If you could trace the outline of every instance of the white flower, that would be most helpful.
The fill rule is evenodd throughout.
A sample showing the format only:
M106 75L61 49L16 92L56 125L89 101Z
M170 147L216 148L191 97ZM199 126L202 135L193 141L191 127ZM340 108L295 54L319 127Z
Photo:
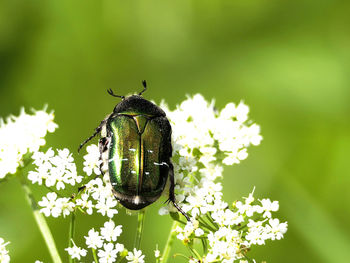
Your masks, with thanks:
M40 185L42 185L43 181L47 179L49 170L50 169L52 168L50 164L49 166L48 163L46 163L36 168L36 171L29 171L28 175L28 179L34 184L37 183ZM38 151L37 153L39 153Z
M172 230L178 233L177 237L178 239L183 241L186 243L188 242L193 234L193 232L195 236L201 236L205 233L204 232L203 230L199 228L199 222L193 218L188 222L187 223L183 229L180 227L179 226Z
M91 197L97 201L101 200L103 201L108 197L113 197L112 193L112 189L110 185L105 183L101 178L96 178L96 179L89 181L87 185L86 184L86 189L87 189L89 194L91 194Z
M161 255L159 250L157 248L155 251L154 249L154 254L156 259L160 258Z
M123 251L124 251L124 245L119 243L116 243L115 246L115 250L119 253Z
M61 213L62 211L60 207L61 207L59 200L60 199L56 200L57 196L58 195L54 192L49 192L42 200L37 203L44 208L40 209L40 212L45 214L46 217L49 217L51 215L54 217L58 217Z
M112 208L116 207L117 203L118 203L115 199L114 197L109 196L105 199L100 199L96 205L96 209L98 209L99 210L97 212L101 213L104 217L106 215L110 218L111 218L116 214L118 213L118 210Z
M46 217L52 216L55 217L59 217L62 213L64 217L68 215L72 212L74 211L75 204L68 198L57 198L57 194L54 192L49 192L42 200L37 203L42 207L43 207L40 211L40 212L45 214Z
M276 212L274 211L278 211L279 207L279 205L278 201L275 201L271 202L270 199L262 199L261 201L262 207L259 206L257 209L257 212L260 213L264 212L263 217L271 218L271 211Z
M50 146L46 153L41 152L37 151L38 152L33 153L32 160L33 158L33 164L34 164L39 167L43 165L43 164L50 163L50 159L54 156L54 152ZM50 166L49 168L51 168Z
M5 242L3 238L0 237L0 262L3 263L9 263L10 261L10 256L8 254L8 250L7 252L6 247L9 243L10 242Z
M247 224L248 228L248 232L245 238L249 241L250 244L254 244L261 245L265 244L265 240L269 239L269 236L266 230L263 225L263 221L254 221L250 219L249 218L249 223Z
M142 255L142 251L140 250L138 250L135 248L134 247L133 252L128 252L128 256L127 254L126 258L128 261L128 263L144 263L144 257L146 256Z
M68 215L72 212L74 211L75 204L69 200L71 199L69 198L59 198L57 201L59 202L59 206L62 211L62 213L64 217Z
M274 239L280 240L286 232L287 230L287 222L283 223L279 223L279 219L275 218L277 219L270 219L269 221L269 225L266 226L266 230L270 235L271 240L276 240Z
M116 241L119 236L121 235L122 231L122 227L121 225L115 226L115 223L111 220L104 223L104 227L101 228L101 234L102 238L109 242L112 241Z
M222 210L216 211L212 213L212 217L216 223L217 223L222 226L226 226L237 225L244 221L244 219L242 215L240 213L231 211L230 209L224 209L226 210Z
M115 249L113 243L108 243L103 245L104 249L103 251L102 249L98 251L99 262L102 263L111 263L116 261L118 251Z
M195 230L195 236L199 237L200 236L204 235L204 231L200 228L199 228Z
M93 144L87 146L86 150L89 153L84 156L84 167L83 169L85 173L89 176L94 172L96 175L100 175L101 174L100 169L100 165L102 161L100 159L100 153L97 145Z
M42 261L36 260L35 263L44 263Z
M93 205L91 200L88 200L89 196L88 194L82 194L80 198L76 200L76 205L81 207L82 209L86 209L87 214L91 215L93 211Z
M19 117L10 116L6 119L6 123L0 118L0 179L5 177L8 173L13 174L16 172L18 166L22 165L22 156L28 152L36 152L41 146L45 144L45 140L44 138L47 132L53 132L58 126L53 122L54 116L53 112L47 114L45 110L33 111L33 115L26 114L22 107Z
M79 247L75 245L74 241L73 243L73 247L65 248L65 249L71 257L72 259L76 258L76 259L80 260L81 257L85 257L87 255L87 251L86 250Z
M213 181L218 178L221 177L222 177L223 169L223 167L219 165L208 164L207 166L199 170L202 176L208 179L208 180Z
M192 216L194 216L194 217L200 214L201 212L201 208L206 207L207 204L203 194L204 194L203 192L199 191L198 190L195 196L191 196L193 195L187 197L186 200L188 203L183 205L183 210L186 212L191 211Z
M239 102L241 103L237 106L236 111L235 117L236 117L238 121L243 123L244 122L248 119L249 107L242 102Z
M243 198L245 199L245 203L243 203L240 201L236 202L235 206L238 208L238 212L241 214L245 214L244 213L249 217L250 217L257 211L258 207L259 206L253 206L251 205L254 201L255 200L253 196L254 190L255 192L255 186L253 190L249 195L247 198Z
M102 238L99 234L99 232L98 232L93 229L92 229L88 231L88 236L85 236L86 242L86 246L87 244L88 248L95 248L93 249L101 248L103 244L103 242Z

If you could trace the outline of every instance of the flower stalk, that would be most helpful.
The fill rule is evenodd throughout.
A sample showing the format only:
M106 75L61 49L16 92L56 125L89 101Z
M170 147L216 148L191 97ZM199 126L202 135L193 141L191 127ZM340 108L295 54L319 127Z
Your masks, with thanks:
M72 240L74 239L75 227L75 212L72 212L70 219L69 232L69 234L68 247L72 247L73 246L73 242ZM75 260L71 257L69 257L69 263L73 263L74 261Z
M96 250L97 249L92 248L92 252L95 263L98 263L99 262L97 257Z
M169 257L171 249L177 233L174 231L179 225L180 224L176 221L174 221L171 227L166 244L163 251L162 256L162 263L166 263Z
M30 188L29 187L25 179L22 174L19 174L18 178L20 178L20 181L23 189L25 193L26 199L29 205L31 206L34 218L41 233L46 244L52 259L52 263L62 263L62 261L58 252L56 245L49 227L44 216L40 212L39 208Z
M134 249L135 247L138 251L140 248L141 240L144 226L145 214L145 209L142 209L142 210L138 212L138 217L137 221L138 221L137 229L134 244Z

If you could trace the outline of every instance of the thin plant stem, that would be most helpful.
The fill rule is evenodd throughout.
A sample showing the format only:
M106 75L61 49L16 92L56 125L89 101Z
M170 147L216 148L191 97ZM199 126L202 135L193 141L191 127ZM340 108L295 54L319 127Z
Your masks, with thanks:
M174 221L171 227L171 229L169 233L167 241L162 254L162 263L166 263L169 257L170 252L175 238L176 236L176 232L174 231L179 224L177 221Z
M188 246L189 250L196 256L197 260L198 258L201 262L201 257L200 254L195 250L197 249L192 248L194 247Z
M206 216L208 219L217 230L219 228L217 223L215 223L210 214L207 213Z
M208 229L214 232L216 231L213 227L208 224L203 218L199 217L198 218L199 224Z
M34 218L40 231L47 246L52 259L52 263L62 263L62 261L58 252L56 245L49 227L44 216L40 212L40 210L34 197L25 179L21 173L18 176L20 179L21 184L23 189L25 193L26 199L29 205L31 206Z
M74 236L75 230L75 211L73 211L71 215L69 229L69 234L68 247L72 247L73 243ZM74 260L69 255L69 263L75 262L74 261Z
M97 249L92 248L92 252L95 263L98 263L99 262L97 257L96 250Z
M176 254L174 254L174 258L178 256L179 256L186 259L186 260L190 260L188 259L190 258L185 255L178 253Z
M142 210L138 212L138 222L136 234L134 244L134 249L135 247L138 251L140 248L141 240L144 226L145 214L145 209L142 209Z

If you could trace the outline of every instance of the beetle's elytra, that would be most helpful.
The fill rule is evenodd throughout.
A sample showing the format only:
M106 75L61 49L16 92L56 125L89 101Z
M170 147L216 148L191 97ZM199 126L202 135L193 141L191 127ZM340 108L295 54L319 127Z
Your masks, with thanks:
M182 210L175 202L174 187L174 177L173 166L170 159L172 155L171 134L171 127L164 111L153 103L145 99L141 95L147 89L146 82L142 81L144 88L138 95L134 95L127 97L115 95L112 90L108 90L109 94L115 97L119 97L123 100L116 105L112 113L107 116L95 130L94 134L91 136L80 145L79 150L89 141L98 134L102 135L99 142L100 157L102 161L100 168L102 174L109 174L109 176L115 198L126 208L134 210L139 210L149 205L157 200L163 192L169 175L170 179L169 199L180 212L189 220L188 216Z

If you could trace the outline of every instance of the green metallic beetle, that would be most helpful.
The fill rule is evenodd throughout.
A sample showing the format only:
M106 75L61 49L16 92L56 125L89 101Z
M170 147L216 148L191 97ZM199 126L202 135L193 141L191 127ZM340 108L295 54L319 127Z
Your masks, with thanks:
M142 93L147 89L146 81L142 81L144 88L139 94L126 97L125 96L115 95L111 89L107 92L112 96L121 98L123 100L116 105L112 113L105 118L95 130L94 134L81 144L78 151L90 140L100 133L101 137L99 143L100 157L102 161L100 168L102 174L109 174L109 176L115 198L125 207L132 210L139 210L155 202L161 195L166 185L169 174L170 180L169 198L167 202L172 202L175 207L189 220L188 215L175 203L174 186L174 177L173 166L170 160L172 155L171 134L171 127L164 111L153 103L141 97Z

